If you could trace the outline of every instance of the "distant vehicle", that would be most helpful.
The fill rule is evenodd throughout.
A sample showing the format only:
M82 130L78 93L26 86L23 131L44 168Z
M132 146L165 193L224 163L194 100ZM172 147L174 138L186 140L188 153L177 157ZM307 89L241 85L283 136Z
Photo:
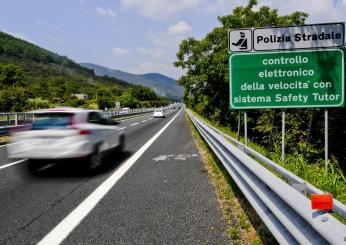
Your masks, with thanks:
M154 112L153 117L156 118L164 118L165 116L163 109L155 109Z
M118 149L120 153L124 149L125 141L124 132L120 130L116 123L103 113L95 110L86 110L70 108L58 108L52 109L34 111L35 116L35 120L29 131L18 132L13 134L13 144L7 146L9 158L27 158L29 162L29 167L33 170L43 166L48 161L67 159L83 159L90 170L96 170L101 166L103 155L111 150Z

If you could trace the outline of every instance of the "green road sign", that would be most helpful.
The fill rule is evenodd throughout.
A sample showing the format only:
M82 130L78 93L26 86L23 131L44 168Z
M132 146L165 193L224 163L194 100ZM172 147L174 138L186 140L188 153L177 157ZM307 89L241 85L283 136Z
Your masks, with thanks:
M236 109L287 108L326 107L344 107L344 54L342 50L338 49L322 49L320 50L288 51L245 53L232 53L229 58L230 74L230 109Z

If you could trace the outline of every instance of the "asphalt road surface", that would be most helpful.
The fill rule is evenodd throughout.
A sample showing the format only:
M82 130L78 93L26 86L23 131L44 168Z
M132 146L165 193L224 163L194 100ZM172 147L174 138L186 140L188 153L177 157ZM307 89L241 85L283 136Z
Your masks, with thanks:
M225 232L226 224L222 217L214 190L203 170L203 164L194 143L182 109L170 111L164 119L155 119L148 115L122 121L120 127L124 128L126 137L126 152L120 155L113 155L106 159L106 166L96 175L91 175L78 163L72 161L61 164L51 164L35 174L28 171L26 160L13 161L7 159L5 147L0 147L0 244L78 244L230 244Z

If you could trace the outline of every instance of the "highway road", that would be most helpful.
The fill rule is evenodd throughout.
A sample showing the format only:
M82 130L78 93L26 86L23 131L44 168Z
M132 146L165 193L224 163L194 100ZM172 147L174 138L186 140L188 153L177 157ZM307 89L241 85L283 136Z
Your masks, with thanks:
M109 156L104 167L97 175L91 175L75 162L70 161L63 164L52 164L35 174L28 172L26 160L15 161L7 159L5 147L0 147L0 244L78 244L230 244L225 232L226 224L222 216L214 190L205 172L202 161L193 140L182 109L170 111L164 119L154 119L150 114L120 122L120 127L124 128L126 137L126 153Z

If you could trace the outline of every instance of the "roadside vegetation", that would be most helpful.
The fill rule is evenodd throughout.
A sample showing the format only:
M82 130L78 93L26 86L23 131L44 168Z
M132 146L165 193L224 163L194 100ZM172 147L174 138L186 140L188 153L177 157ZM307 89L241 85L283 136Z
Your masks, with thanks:
M290 154L285 156L285 161L281 162L281 153L270 151L254 142L248 140L248 146L282 166L309 183L322 190L329 193L332 193L334 198L335 198L346 205L346 179L344 174L336 162L330 161L329 164L329 171L327 174L324 167L324 161L320 160L315 163L309 163L299 154ZM191 112L195 115L209 123L223 132L236 139L237 139L237 132L232 131L230 127L226 127L212 121L202 116L195 112ZM345 224L346 220L336 215L335 216ZM286 180L282 175L275 174L282 179ZM239 141L244 143L244 138L240 137ZM266 164L264 166L271 170Z
M206 143L199 134L187 115L185 116L190 127L198 149L202 157L208 177L215 188L218 200L224 217L227 222L227 234L231 240L230 244L277 244L275 239L245 197L229 175L227 171Z
M163 106L171 103L167 98L157 95L152 89L138 85L136 86L114 78L105 76L96 76L92 70L83 67L66 57L58 55L27 42L2 32L0 32L0 112L17 112L49 107L66 106L99 109L111 108L115 106L115 101L120 101L122 107L129 107L134 108ZM87 99L79 99L73 94L83 94L87 95Z

